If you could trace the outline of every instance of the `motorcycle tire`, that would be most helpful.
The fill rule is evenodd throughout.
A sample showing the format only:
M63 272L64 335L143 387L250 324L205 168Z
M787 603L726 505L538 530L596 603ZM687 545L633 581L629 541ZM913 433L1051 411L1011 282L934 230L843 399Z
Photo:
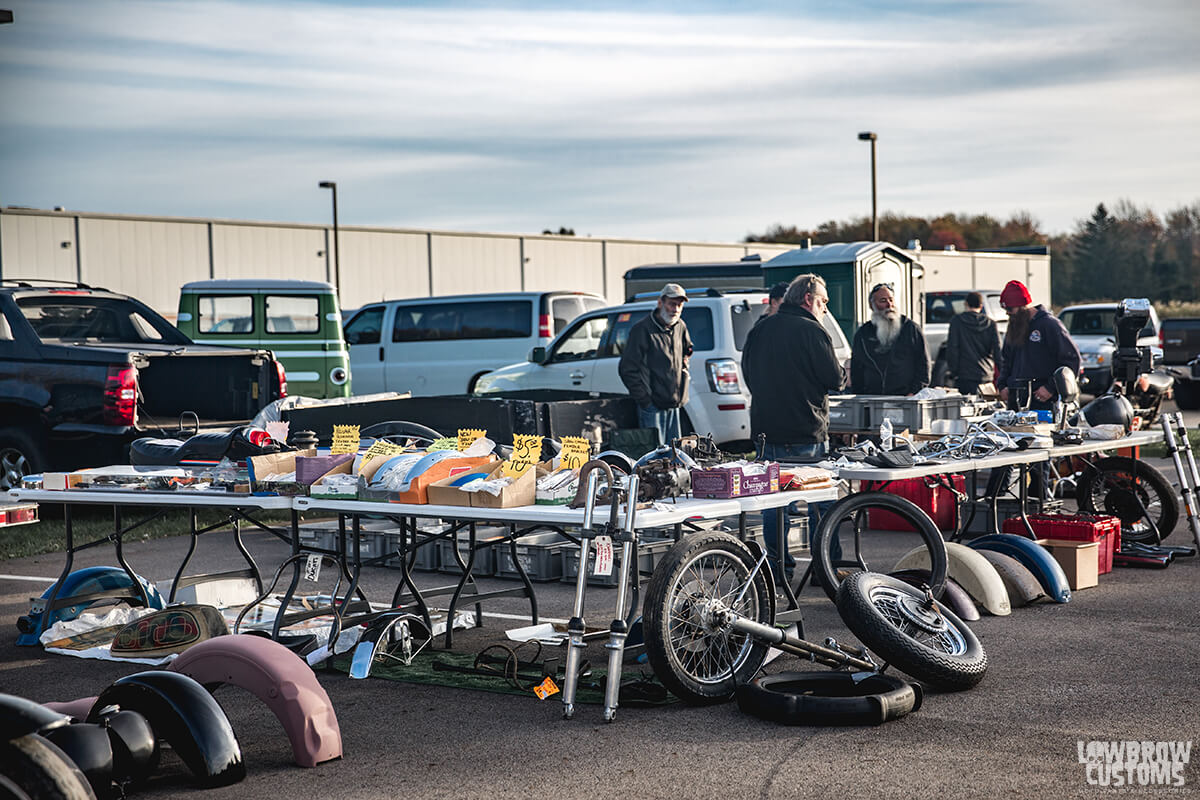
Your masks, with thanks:
M864 677L851 672L786 672L758 677L746 684L738 686L736 694L739 709L744 713L781 724L820 726L876 725L899 718L920 708L924 692L919 686L892 675L875 674Z
M23 796L37 800L96 800L96 796L83 773L62 750L37 734L27 734L0 745L0 791L7 790L18 798Z
M967 625L938 602L930 603L924 595L898 579L875 573L861 572L849 575L839 589L836 603L839 613L846 625L870 650L905 673L931 686L948 691L970 689L983 678L987 668L987 657L980 642Z
M886 510L900 517L918 533L929 555L928 566L930 573L929 584L935 599L940 599L943 593L948 572L948 561L945 542L938 528L926 513L909 500L889 493L873 491L852 494L839 501L824 514L812 536L811 545L815 573L828 597L835 602L839 586L848 571L871 571L871 567L859 554L853 562L845 560L834 563L832 556L832 543L841 525L856 518L870 509ZM886 567L880 563L877 571L884 572L891 566L890 561Z
M1180 501L1171 484L1158 470L1142 461L1119 456L1101 459L1084 472L1077 485L1076 501L1081 511L1117 516L1121 521L1121 535L1123 540L1152 543L1156 542L1155 527L1160 539L1165 539L1176 527L1180 514ZM1143 506L1154 522L1153 528L1143 516Z
M748 547L732 535L711 531L683 536L665 555L646 587L642 621L647 659L664 685L676 696L691 704L709 704L729 700L738 685L749 681L763 665L769 645L734 631L711 611L726 608L743 617L765 625L773 624L775 609L774 581L765 566L754 572L756 561Z

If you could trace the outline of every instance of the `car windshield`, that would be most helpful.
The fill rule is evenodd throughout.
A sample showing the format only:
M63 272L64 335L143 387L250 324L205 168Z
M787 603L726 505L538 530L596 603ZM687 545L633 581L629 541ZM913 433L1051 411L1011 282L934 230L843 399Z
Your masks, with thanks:
M752 303L747 301L742 303L738 303L730 306L735 347L740 353L743 349L747 335L768 307L766 303Z
M187 338L153 310L126 298L97 296L86 294L66 294L53 293L44 295L29 295L16 298L17 305L41 341L82 341L106 343L155 343L188 344Z

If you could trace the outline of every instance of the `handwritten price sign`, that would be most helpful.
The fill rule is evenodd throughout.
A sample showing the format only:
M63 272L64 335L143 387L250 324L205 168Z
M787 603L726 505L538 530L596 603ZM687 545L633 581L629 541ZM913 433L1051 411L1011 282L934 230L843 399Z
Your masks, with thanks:
M590 456L590 443L583 436L562 436L561 467L568 469L579 469L586 463Z
M458 429L458 435L457 450L461 452L465 451L475 440L485 435L486 429Z
M331 454L341 454L356 453L359 447L360 435L358 425L334 425L332 437Z
M538 435L515 434L511 459L502 466L502 474L508 475L512 477L519 477L540 460L542 437Z

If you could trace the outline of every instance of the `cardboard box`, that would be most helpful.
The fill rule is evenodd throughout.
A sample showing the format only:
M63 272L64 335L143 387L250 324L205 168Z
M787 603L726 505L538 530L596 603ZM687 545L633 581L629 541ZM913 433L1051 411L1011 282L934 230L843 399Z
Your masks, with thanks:
M1099 542L1087 542L1070 540L1038 539L1038 543L1048 549L1064 570L1071 590L1077 590L1098 585Z
M503 488L498 496L482 491L472 493L471 502L472 507L483 508L506 508L533 505L536 499L536 481L539 474L545 474L540 468L531 466L525 473ZM502 462L495 465L491 472L489 477L493 478L500 477L503 468Z
M780 468L778 463L768 461L765 471L760 474L747 474L739 467L717 467L706 469L691 469L692 494L697 498L728 498L778 492L780 488Z
M466 507L471 507L471 493L463 491L452 484L461 478L461 474L447 477L433 483L426 487L427 499L428 504L435 505Z
M492 455L479 457L460 457L446 458L434 464L410 482L410 488L406 491L394 493L390 501L394 502L416 504L426 504L431 502L428 497L428 487L437 482L447 479L454 479L469 473L488 470L495 460Z
M252 494L274 494L290 496L307 494L307 485L294 481L262 481L263 477L274 474L295 473L297 459L303 457L316 456L317 452L315 448L309 450L284 452L250 457L246 459Z

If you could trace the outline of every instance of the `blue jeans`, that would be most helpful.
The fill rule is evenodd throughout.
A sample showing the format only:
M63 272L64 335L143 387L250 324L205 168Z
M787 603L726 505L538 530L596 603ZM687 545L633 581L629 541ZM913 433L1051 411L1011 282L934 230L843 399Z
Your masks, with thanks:
M795 565L794 557L784 549L784 575L780 575L780 559L776 529L780 509L767 509L762 512L764 542L771 570L777 584L790 582ZM827 442L803 444L765 444L763 458L769 461L809 461L819 459L828 452ZM834 501L808 503L808 517L810 541L823 515L834 505ZM790 524L789 515L799 515L799 510L794 502L784 509L783 526L785 543ZM833 560L841 559L840 542L835 538L832 543Z
M670 443L681 436L680 413L679 408L662 409L652 406L644 407L638 406L638 419L639 427L654 429L658 431L660 445Z

